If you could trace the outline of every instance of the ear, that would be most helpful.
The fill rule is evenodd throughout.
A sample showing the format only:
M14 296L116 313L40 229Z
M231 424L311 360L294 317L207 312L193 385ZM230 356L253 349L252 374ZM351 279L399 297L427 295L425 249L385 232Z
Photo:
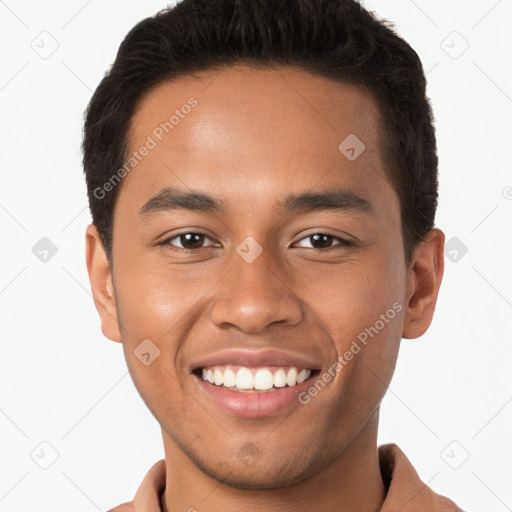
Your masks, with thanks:
M93 224L87 226L86 235L86 262L95 306L100 316L101 322L101 326L103 334L112 341L121 342L121 338L117 313L115 295L112 280L112 272L97 229Z
M440 229L432 228L416 248L409 267L407 291L406 295L403 331L402 338L417 338L424 334L431 324L444 271L444 249L445 235Z

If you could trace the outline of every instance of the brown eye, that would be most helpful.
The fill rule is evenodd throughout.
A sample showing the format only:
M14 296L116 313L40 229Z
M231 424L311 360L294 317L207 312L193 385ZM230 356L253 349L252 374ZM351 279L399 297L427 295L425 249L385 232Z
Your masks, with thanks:
M333 241L333 237L329 235L321 234L315 234L317 235L313 235L309 238L312 240L312 247L316 249L321 249L330 247Z
M310 240L309 247L307 246L299 245L300 247L310 248L318 250L322 250L329 249L337 247L342 247L351 246L353 243L347 240L328 233L316 233L303 238L299 243L305 240ZM333 245L333 241L337 240L340 243Z
M205 237L204 235L196 233L190 233L184 234L178 237L181 244L183 248L188 249L195 249L201 247L204 241Z
M188 250L194 250L199 249L203 247L214 245L214 243L209 237L202 233L190 232L176 235L164 241L164 244L172 246L174 248ZM205 246L204 244L207 239L213 242Z

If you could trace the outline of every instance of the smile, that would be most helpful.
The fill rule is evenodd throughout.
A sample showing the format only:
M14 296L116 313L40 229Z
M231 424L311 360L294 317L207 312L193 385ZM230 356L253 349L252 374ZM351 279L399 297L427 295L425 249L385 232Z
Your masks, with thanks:
M270 392L275 391L280 388L297 386L306 380L311 376L312 370L307 368L287 367L266 367L252 368L240 366L233 366L226 365L202 368L202 379L216 386L221 386L235 392Z
M207 408L211 407L220 413L243 418L268 418L288 414L295 408L303 408L297 397L311 385L311 381L319 375L322 365L318 358L296 352L289 352L270 348L258 351L241 348L222 351L203 356L195 361L191 361L188 365L195 391Z

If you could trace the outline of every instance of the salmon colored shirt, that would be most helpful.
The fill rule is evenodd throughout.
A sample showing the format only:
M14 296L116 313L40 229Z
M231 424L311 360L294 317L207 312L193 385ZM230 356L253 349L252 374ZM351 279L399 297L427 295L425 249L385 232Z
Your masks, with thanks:
M379 447L379 454L382 476L388 491L380 512L463 512L452 501L434 492L421 481L411 463L396 444L388 444ZM165 489L165 461L162 459L152 466L140 486L133 501L120 505L108 512L162 512L160 498Z

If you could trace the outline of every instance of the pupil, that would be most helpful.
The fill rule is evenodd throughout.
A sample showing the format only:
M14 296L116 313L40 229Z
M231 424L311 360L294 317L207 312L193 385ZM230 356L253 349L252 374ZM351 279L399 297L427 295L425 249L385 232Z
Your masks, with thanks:
M200 248L204 240L204 235L196 233L188 233L180 236L180 241L183 247L187 249L191 249Z
M317 234L310 237L314 240L312 244L314 248L322 249L323 248L330 247L333 237L329 235L321 234ZM317 242L319 242L320 241L319 245Z
M187 249L191 249L200 248L204 242L204 235L197 233L188 233L180 236L180 241L183 247ZM330 247L333 238L331 235L321 234L316 234L309 237L313 240L312 247L319 249L326 248Z

